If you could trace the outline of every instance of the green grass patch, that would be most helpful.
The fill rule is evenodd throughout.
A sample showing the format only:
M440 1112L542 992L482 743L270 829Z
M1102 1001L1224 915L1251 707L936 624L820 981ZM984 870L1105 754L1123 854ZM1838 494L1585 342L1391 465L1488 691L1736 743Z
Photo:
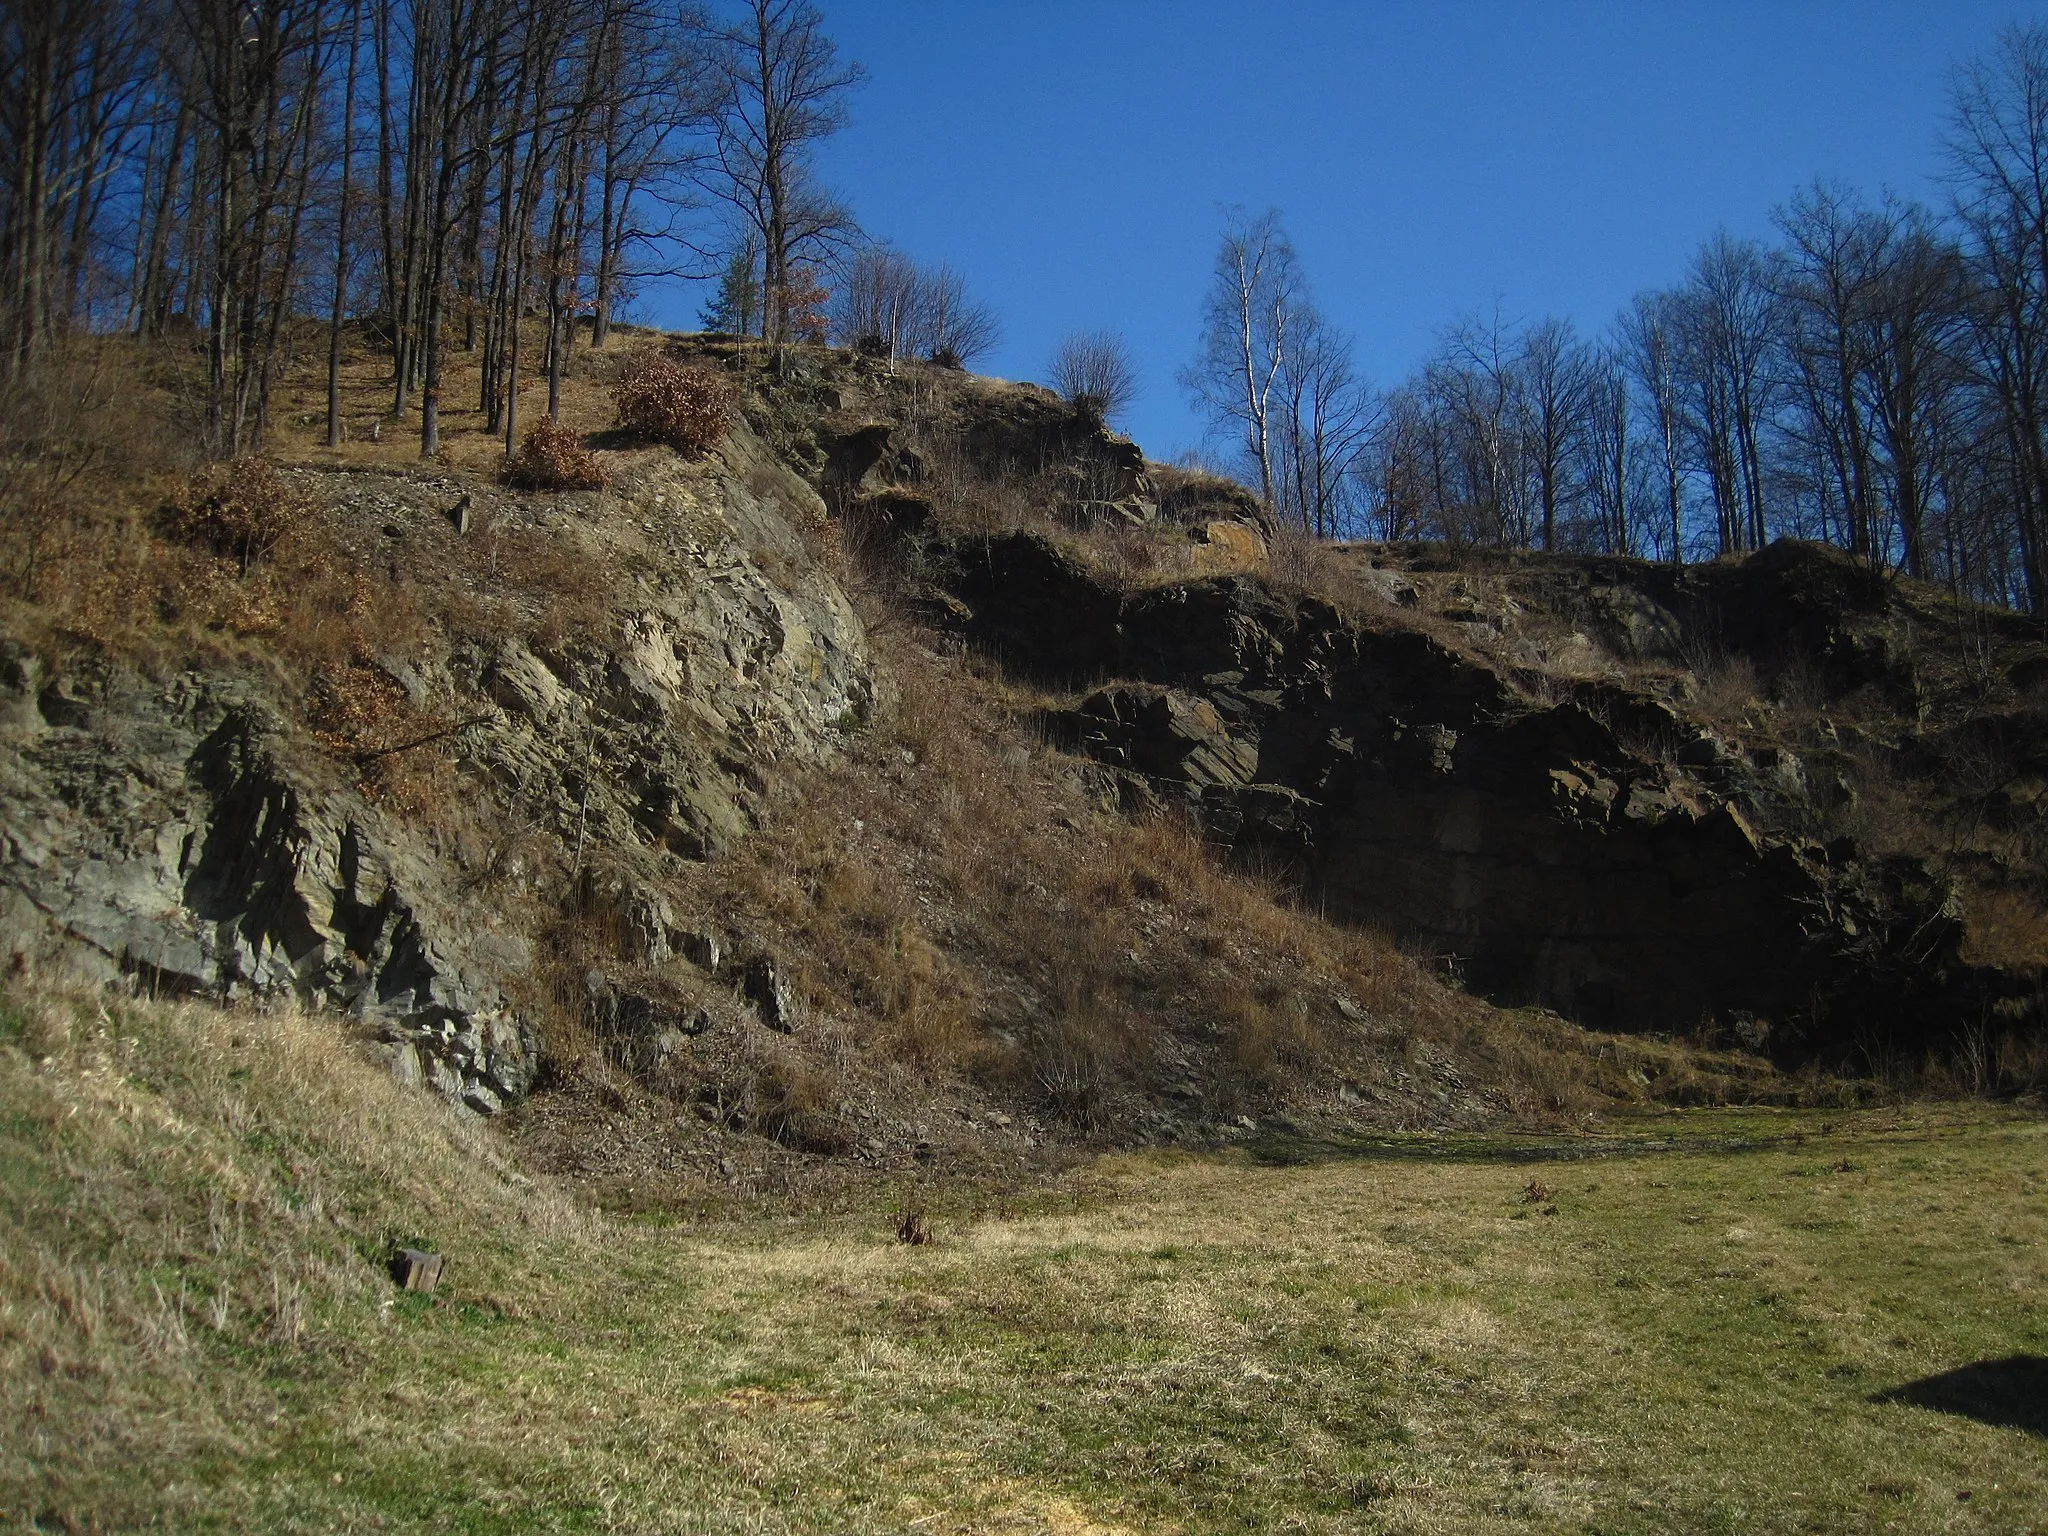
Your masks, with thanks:
M2041 1311L2048 1215L2048 1135L2037 1117L1977 1105L1858 1112L1660 1112L1577 1137L1385 1137L1113 1159L993 1211L967 1191L936 1191L933 1244L895 1243L898 1188L819 1212L737 1204L705 1220L598 1219L516 1172L492 1137L360 1062L331 1022L61 997L14 1003L0 1078L0 1511L28 1528L319 1531L2019 1532L2048 1527L2048 1323ZM381 1262L400 1234L448 1254L448 1280L434 1299L395 1292Z

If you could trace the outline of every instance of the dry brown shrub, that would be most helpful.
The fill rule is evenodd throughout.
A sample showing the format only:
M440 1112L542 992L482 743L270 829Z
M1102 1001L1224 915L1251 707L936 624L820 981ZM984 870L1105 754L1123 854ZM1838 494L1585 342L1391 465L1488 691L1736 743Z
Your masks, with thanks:
M547 491L603 488L610 478L595 454L585 447L579 434L545 415L534 422L524 433L518 452L508 468L507 477L513 485L526 489Z
M1294 988L1269 982L1254 987L1234 979L1222 989L1215 1004L1228 1033L1232 1064L1251 1083L1270 1089L1283 1088L1290 1079L1325 1064L1332 1048L1327 1029L1319 1026L1309 999Z
M288 540L302 536L315 519L316 508L309 495L283 478L269 462L256 457L245 457L205 470L193 478L183 496L163 509L162 526L172 541L235 563L243 575Z
M2037 903L2018 891L1986 889L1972 892L1965 902L1966 932L1962 956L1967 963L2003 965L2022 968L2048 968L2048 913Z
M424 717L412 708L402 688L365 656L358 654L341 667L324 670L314 677L307 691L306 715L316 740L330 752L347 757L389 750L421 732Z
M0 576L20 596L36 602L45 565L71 561L79 535L114 538L126 530L125 491L191 458L187 440L171 430L171 401L156 379L162 372L151 347L122 338L73 336L61 347L0 383Z
M1077 956L1057 971L1058 994L1052 1015L1032 1031L1009 1070L1022 1094L1052 1116L1082 1131L1099 1132L1111 1128L1137 1068L1151 1052L1155 1028L1115 997L1113 974L1086 956Z
M400 686L365 654L357 652L343 664L318 666L306 691L304 713L317 743L349 764L364 799L397 811L467 868L482 864L488 856L488 840L481 831L493 810L459 774L447 751L453 728L440 716L414 705Z
M1700 713L1715 721L1737 721L1758 702L1762 689L1755 667L1747 656L1713 655L1695 670L1698 681L1694 704Z
M613 391L620 426L633 433L669 444L683 452L701 454L716 446L728 429L734 404L734 389L727 378L704 367L687 367L659 354L650 354L626 370Z
M832 1077L796 1051L771 1048L753 1070L747 1093L746 1112L765 1134L797 1150L826 1155L841 1155L852 1147L852 1133L837 1108Z
M1284 522L1275 528L1269 545L1268 572L1273 585L1287 595L1305 595L1350 605L1356 598L1355 586L1345 556L1334 546Z

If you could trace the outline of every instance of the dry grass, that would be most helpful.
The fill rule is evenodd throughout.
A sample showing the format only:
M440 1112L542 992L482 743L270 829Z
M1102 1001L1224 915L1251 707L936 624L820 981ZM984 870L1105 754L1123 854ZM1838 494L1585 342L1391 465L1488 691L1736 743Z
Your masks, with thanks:
M1965 904L1966 934L1962 957L1968 963L2040 969L2048 966L2048 910L2020 891L1985 889L1971 893Z
M505 1532L597 1525L617 1533L957 1531L1645 1532L2026 1531L2048 1519L2036 1382L2048 1344L2035 1307L2047 1251L2039 1119L1985 1110L1626 1117L1584 1136L1269 1136L1226 1156L1120 1156L1028 1193L949 1183L878 1183L828 1205L735 1200L691 1223L628 1221L582 1211L506 1164L493 1135L402 1089L318 1021L15 991L0 1018L0 1511L26 1528ZM447 1276L434 1299L397 1293L379 1266L399 1240L445 1253ZM1941 1387L1943 1373L2000 1362L2014 1394Z
M463 1249L473 1295L505 1283L534 1239L580 1231L583 1217L545 1191L526 1190L486 1138L436 1102L395 1092L388 1073L341 1042L336 1021L283 1012L260 1016L16 984L0 996L0 1229L0 1486L0 1506L19 1519L64 1507L62 1467L111 1478L138 1448L183 1468L245 1451L263 1376L286 1382L314 1361L390 1330L395 1317L382 1263L399 1242Z

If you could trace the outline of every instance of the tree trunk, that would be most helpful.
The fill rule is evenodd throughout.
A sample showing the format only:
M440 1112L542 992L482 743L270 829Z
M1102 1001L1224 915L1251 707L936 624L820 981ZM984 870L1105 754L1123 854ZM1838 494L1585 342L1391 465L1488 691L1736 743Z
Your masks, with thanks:
M327 447L337 450L342 444L340 377L348 263L348 222L354 142L354 109L361 11L352 3L349 47L346 67L342 129L342 158L336 221L336 240L327 370Z

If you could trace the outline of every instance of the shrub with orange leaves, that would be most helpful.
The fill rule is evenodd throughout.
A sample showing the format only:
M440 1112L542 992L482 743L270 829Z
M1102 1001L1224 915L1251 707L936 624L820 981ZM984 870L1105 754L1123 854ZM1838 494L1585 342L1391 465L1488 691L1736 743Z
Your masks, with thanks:
M599 489L608 483L609 474L577 433L544 415L524 432L519 451L508 468L508 479L522 488L538 490Z
M710 450L723 437L729 425L734 402L734 391L728 379L705 368L684 366L657 353L640 361L625 373L613 390L621 426L634 433L667 443L685 452L701 454Z
M238 564L244 577L259 560L311 523L315 505L306 493L283 478L269 461L246 456L202 472L192 480L185 496L163 510L162 527L172 540Z

